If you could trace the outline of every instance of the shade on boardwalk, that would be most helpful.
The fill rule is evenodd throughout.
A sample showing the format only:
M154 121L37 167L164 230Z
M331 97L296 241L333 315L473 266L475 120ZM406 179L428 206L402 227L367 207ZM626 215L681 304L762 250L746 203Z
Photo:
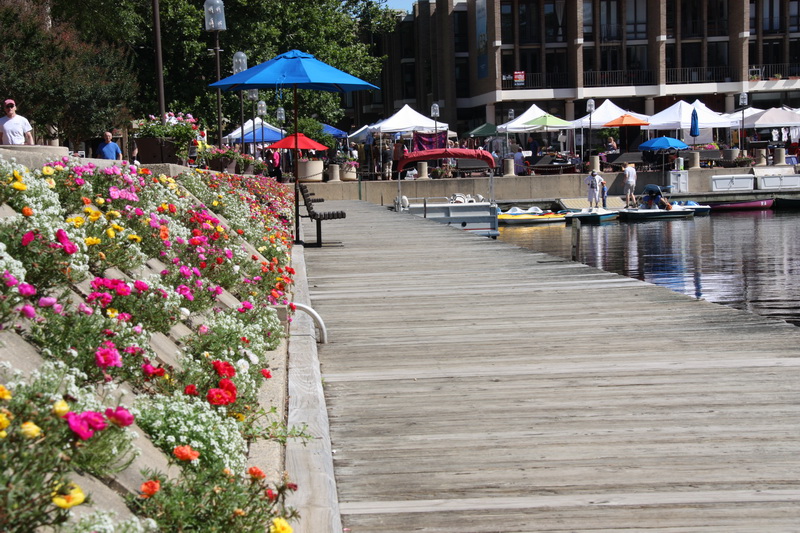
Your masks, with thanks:
M342 244L304 250L311 304L325 319L330 343L318 346L333 449L333 461L343 526L354 532L506 532L656 530L661 531L796 531L800 522L800 367L800 328L687 297L659 287L531 251L361 202L325 202L325 209L347 210L347 219L325 224L324 239ZM297 531L327 531L303 523ZM313 240L313 225L304 224L308 240Z

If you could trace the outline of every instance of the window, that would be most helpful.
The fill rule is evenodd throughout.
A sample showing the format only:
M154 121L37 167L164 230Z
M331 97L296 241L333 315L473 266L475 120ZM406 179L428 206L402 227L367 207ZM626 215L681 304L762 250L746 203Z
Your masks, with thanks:
M595 41L593 23L594 25L593 4L592 0L585 0L583 3L583 26L584 42L591 42Z
M629 40L638 40L647 39L647 17L646 0L628 0L627 4L626 25L626 38Z
M728 26L728 0L708 0L707 35L708 37L725 36L729 35Z
M400 36L401 58L410 59L415 57L414 49L415 49L414 29L412 23L401 23L399 28Z
M790 32L800 32L800 1L796 0L790 0L789 5L789 18L788 23Z
M583 67L584 72L596 71L595 64L594 57L595 51L594 47L584 47L583 52Z
M539 4L537 0L520 0L519 5L519 40L520 44L532 44L541 42L539 27Z
M762 26L764 33L778 33L782 32L782 20L780 10L780 0L762 0L762 15L763 17Z
M601 71L614 71L621 70L620 54L621 50L619 46L605 46L601 48Z
M681 49L681 66L684 68L692 68L701 67L701 44L697 42L692 43L683 43Z
M565 4L564 0L545 0L544 5L545 41L549 43L566 42L566 28L564 22L564 14Z
M628 46L626 56L627 62L627 66L626 70L634 71L637 70L647 70L648 68L647 54L648 50L648 46L642 45L640 46Z
M454 64L455 74L456 98L465 98L470 96L469 57L457 57Z
M514 27L512 7L511 3L507 2L501 3L501 39L503 44L514 44Z
M416 86L415 69L413 63L401 63L401 87L402 99L408 100L416 98Z
M729 43L723 41L721 42L708 42L707 48L708 58L707 65L715 67L724 67L729 66Z
M696 0L681 0L680 13L681 22L680 26L682 39L698 38L702 37L705 25L703 14L698 7Z
M454 35L454 44L455 52L469 52L468 40L469 38L468 27L467 11L456 11L453 13L454 19L453 23Z
M620 7L620 2L617 0L601 0L600 5L600 28L602 41L616 41L621 40Z

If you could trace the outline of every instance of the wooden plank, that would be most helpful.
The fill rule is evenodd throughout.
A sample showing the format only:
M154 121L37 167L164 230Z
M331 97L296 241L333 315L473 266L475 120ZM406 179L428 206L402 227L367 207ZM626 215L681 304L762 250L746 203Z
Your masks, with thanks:
M330 342L318 347L342 527L373 532L421 530L437 532L676 530L681 531L794 531L800 517L800 443L795 434L800 415L800 330L794 326L680 295L669 290L493 240L361 202L330 202L330 208L346 210L348 219L326 226L326 238L342 242L341 246L306 250L309 300L326 321Z

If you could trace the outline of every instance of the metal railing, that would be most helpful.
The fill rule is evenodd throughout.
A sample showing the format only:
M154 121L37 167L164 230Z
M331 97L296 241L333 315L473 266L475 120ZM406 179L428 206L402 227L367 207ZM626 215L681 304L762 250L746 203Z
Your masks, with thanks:
M633 70L623 71L584 72L584 87L602 87L613 86L636 85L651 85L655 83L655 72L648 70Z
M784 63L780 64L773 64L755 65L750 67L751 80L755 82L754 77L763 79L776 78L784 78L800 76L800 63ZM760 76L756 73L760 70Z
M531 73L529 72L525 74L525 78L522 83L518 83L514 80L514 76L509 74L503 75L502 82L502 88L505 90L518 89L534 89L557 88L563 88L570 87L569 73Z
M733 71L731 67L724 66L720 67L701 67L679 68L670 68L666 69L667 84L702 83L713 82L724 82L733 80Z

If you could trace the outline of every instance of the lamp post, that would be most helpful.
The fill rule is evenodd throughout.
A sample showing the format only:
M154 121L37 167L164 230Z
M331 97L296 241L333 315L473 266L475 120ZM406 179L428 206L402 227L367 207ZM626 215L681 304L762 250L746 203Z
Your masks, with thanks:
M267 112L266 103L262 100L257 101L257 115L261 118L262 122L262 149L263 151L263 146L265 142L263 135L263 119Z
M159 112L162 124L166 124L166 113L164 87L163 68L162 51L160 25L160 9L158 0L153 0L153 17L156 67L156 74L158 89Z
M216 69L217 81L221 80L220 56L219 39L219 32L227 30L225 21L224 6L222 0L206 0L204 4L205 22L205 30L214 32L215 38L215 45L214 49L216 61ZM222 149L222 121L221 98L221 89L217 87L217 114L218 136L218 146Z
M510 153L509 132L507 126L506 131L506 154ZM508 116L508 122L511 122L515 117L515 113L513 108L512 108L508 110L507 118Z
M247 91L247 97L252 103L252 122L253 126L251 131L253 135L252 148L253 156L255 159L256 145L256 132L255 125L256 107L256 103L259 98L259 94L258 89L251 89Z
M748 95L745 91L739 95L739 104L742 109L742 116L740 132L739 139L739 146L741 154L744 155L744 132L745 108L748 104Z
M590 127L589 130L589 156L593 155L592 154L592 115L595 110L595 103L594 99L589 98L586 103L586 109L589 114Z
M233 66L232 70L234 75L238 74L247 70L247 57L245 53L240 50L233 55ZM243 139L244 133L244 120L243 97L242 91L239 91L240 107L240 134Z
M433 103L431 107L430 113L432 118L434 118L435 124L435 148L439 148L438 137L439 139L438 130L438 119L440 115L440 111L438 103Z
M278 122L281 136L282 139L284 136L283 124L284 124L286 118L285 115L285 111L283 107L279 106L276 110L276 118ZM280 159L279 165L281 169L285 168L284 163L284 159L282 156Z

